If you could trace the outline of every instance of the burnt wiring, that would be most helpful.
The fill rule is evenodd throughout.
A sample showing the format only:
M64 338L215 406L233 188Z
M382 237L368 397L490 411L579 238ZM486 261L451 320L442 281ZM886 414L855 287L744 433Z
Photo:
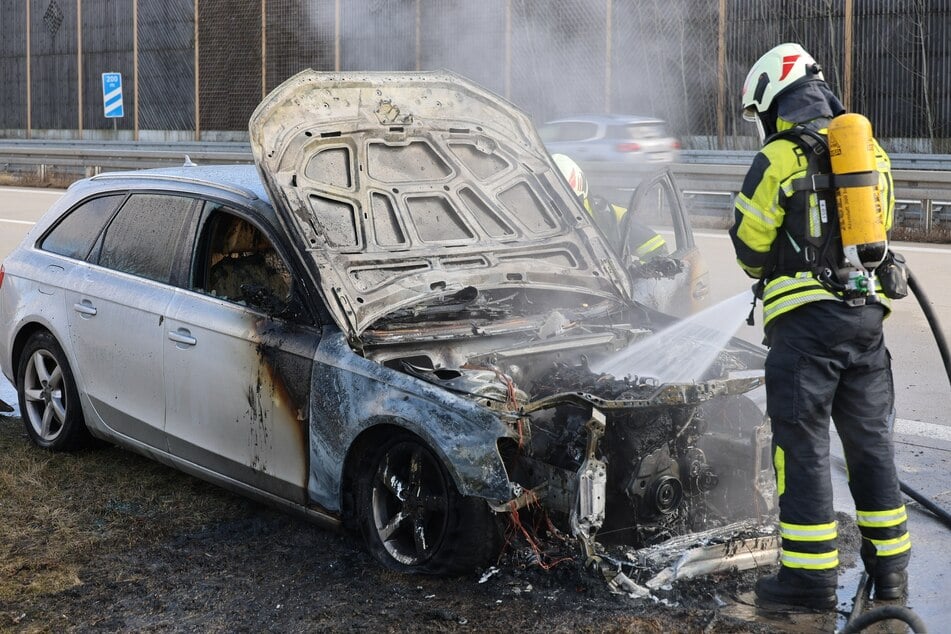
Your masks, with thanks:
M494 366L488 366L495 374L497 379L505 385L506 389L506 408L510 411L516 412L521 408L517 398L517 387L513 379L498 368ZM518 436L518 450L524 449L526 439L525 428L525 417L519 416L516 420L516 428Z
M568 539L555 528L547 513L541 506L537 497L530 491L532 499L523 507L532 512L536 519L534 525L529 529L522 520L517 503L513 500L508 503L510 508L509 514L510 526L506 532L504 552L513 546L516 539L519 535L524 539L534 556L535 561L543 570L548 571L563 563L574 560L573 556L553 556L548 554L541 548L539 535L542 519L544 519L546 529L555 537L566 543Z

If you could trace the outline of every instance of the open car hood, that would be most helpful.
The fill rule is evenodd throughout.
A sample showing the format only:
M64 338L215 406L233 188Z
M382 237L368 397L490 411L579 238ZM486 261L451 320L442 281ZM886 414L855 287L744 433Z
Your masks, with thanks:
M308 69L287 80L265 98L250 118L250 138L254 158L274 204L303 239L318 269L323 297L341 328L353 338L394 310L411 315L413 307L440 300L465 289L486 292L566 291L576 299L630 301L629 279L552 162L527 116L503 99L449 72L328 74Z

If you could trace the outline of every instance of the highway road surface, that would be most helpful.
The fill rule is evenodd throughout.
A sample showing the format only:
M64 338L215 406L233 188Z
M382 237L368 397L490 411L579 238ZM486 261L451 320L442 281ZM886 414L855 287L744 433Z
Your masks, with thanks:
M951 504L951 388L926 320L915 300L910 297L895 303L894 312L886 322L886 339L892 355L896 389L896 463L903 481L949 511ZM914 503L909 503L909 521L914 543L909 604L934 631L941 631L951 616L951 606L947 599L951 592L951 531ZM895 243L892 248L903 253L942 323L945 339L951 341L951 246ZM42 213L61 196L62 190L0 188L0 261L12 250ZM714 303L730 298L750 287L751 282L736 266L731 244L725 231L695 231L698 243L711 268L711 298ZM833 473L837 509L854 514L844 474ZM755 326L738 325L738 335L752 342L761 342L761 316L758 308ZM849 577L841 580L840 603L853 596L860 571L854 569ZM17 400L12 387L0 376L0 398L12 404ZM806 622L804 631L814 628L827 629L824 625ZM782 630L791 625L788 619L774 623ZM750 618L759 622L771 618L760 614Z

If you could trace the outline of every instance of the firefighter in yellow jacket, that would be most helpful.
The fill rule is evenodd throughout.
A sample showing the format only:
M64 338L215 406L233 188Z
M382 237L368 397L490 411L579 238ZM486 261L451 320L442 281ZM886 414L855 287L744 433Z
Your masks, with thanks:
M609 240L613 248L620 254L628 253L642 263L654 258L669 255L665 239L645 224L633 219L626 208L616 205L597 195L589 195L587 179L584 173L574 160L564 154L553 154L552 158L592 219Z
M823 608L835 607L838 559L829 454L829 420L833 419L844 447L850 487L862 536L861 558L874 582L876 599L896 599L905 595L911 544L894 464L889 419L893 415L894 395L889 355L884 344L882 322L891 307L874 272L877 262L848 260L839 221L841 187L868 186L883 233L890 228L894 204L889 158L868 134L871 170L859 176L834 175L827 136L832 120L845 110L828 87L817 63L800 45L788 43L773 48L754 64L745 81L742 98L745 118L757 124L763 146L754 159L735 202L735 222L730 232L741 268L759 281L766 341L770 348L766 363L767 410L772 422L774 463L780 504L781 564L778 574L759 578L755 590L759 601Z

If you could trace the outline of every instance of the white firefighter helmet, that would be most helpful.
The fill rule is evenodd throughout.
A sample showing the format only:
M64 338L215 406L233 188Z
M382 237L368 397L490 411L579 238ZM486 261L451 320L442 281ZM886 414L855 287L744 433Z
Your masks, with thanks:
M552 158L571 188L578 197L582 199L586 198L588 193L588 187L587 180L583 172L576 162L569 157L563 154L553 154Z
M757 60L750 69L743 86L742 95L743 116L745 120L759 122L758 114L767 112L777 96L795 84L815 79L824 80L821 70L815 59L797 43L783 43L771 49Z

